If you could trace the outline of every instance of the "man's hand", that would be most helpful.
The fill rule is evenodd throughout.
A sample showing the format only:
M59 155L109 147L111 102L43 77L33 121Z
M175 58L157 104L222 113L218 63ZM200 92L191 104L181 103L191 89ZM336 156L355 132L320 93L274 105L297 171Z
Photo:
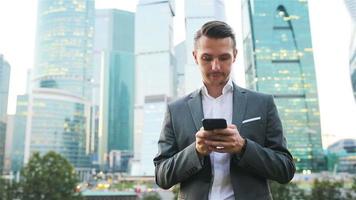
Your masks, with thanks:
M217 129L212 131L212 134L209 135L208 139L205 140L205 144L208 145L208 151L214 151L222 153L240 153L242 148L246 142L244 138L242 138L238 131L236 126L232 124L233 125L227 125L229 126L225 129Z
M211 134L212 134L212 131L205 131L203 127L196 133L195 138L196 136L196 143L195 141L197 153L201 156L205 156L211 153L211 151L206 143L206 142Z

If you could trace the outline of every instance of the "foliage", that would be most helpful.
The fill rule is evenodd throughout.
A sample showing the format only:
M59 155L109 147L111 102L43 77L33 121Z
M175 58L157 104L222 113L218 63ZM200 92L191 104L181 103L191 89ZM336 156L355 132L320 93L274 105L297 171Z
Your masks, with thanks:
M324 180L315 179L312 190L311 195L311 199L316 200L323 200L327 199L330 200L338 200L343 199L341 192L341 188L343 188L343 182L336 181Z
M22 177L21 185L23 193L22 198L24 200L43 200L41 199L62 200L62 199L71 200L82 199L79 194L75 192L75 188L78 181L74 169L68 161L60 155L54 152L49 152L42 157L37 153L33 154L28 163L24 168L21 173Z
M273 199L276 200L283 200L287 199L294 200L303 200L307 197L306 196L303 189L301 189L296 185L298 184L292 183L284 184L280 184L274 181L270 181L270 187Z
M356 199L356 177L354 177L352 181L352 185L350 189L346 191L346 199Z
M156 192L147 192L149 193L144 193L142 199L145 200L159 200L161 199L159 194Z
M0 177L0 199L9 200L18 199L20 196L20 190L19 183L14 182L10 182L6 180L5 180Z
M117 189L119 191L124 191L129 189L133 189L135 184L134 182L128 181L123 181L119 183L117 183L112 185L112 188Z

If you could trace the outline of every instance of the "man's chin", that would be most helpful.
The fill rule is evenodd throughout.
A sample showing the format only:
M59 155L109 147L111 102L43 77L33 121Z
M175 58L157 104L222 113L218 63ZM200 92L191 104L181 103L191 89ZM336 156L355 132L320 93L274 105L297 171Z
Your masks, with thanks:
M209 81L210 85L215 86L222 86L226 85L226 84L228 80L229 79L225 79L219 78L220 79L212 80Z

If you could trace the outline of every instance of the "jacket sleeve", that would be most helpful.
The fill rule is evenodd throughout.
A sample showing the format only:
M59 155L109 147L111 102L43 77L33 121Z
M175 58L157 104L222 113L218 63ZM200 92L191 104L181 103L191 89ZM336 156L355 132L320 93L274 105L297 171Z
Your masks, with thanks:
M168 189L174 185L183 181L189 178L198 172L202 168L202 164L197 152L195 148L195 142L181 150L179 150L175 134L172 123L172 118L170 110L168 105L165 116L162 129L158 143L158 153L153 160L155 167L155 178L157 185L164 189Z
M261 145L251 140L246 138L246 143L247 141L245 152L241 155L234 155L233 160L238 166L258 175L264 177L268 179L274 180L280 183L287 183L293 178L295 171L295 167L293 159L291 154L287 149L286 139L284 138L283 133L281 121L278 115L278 112L272 96L269 96L267 104L267 111L265 137L265 143L263 147Z

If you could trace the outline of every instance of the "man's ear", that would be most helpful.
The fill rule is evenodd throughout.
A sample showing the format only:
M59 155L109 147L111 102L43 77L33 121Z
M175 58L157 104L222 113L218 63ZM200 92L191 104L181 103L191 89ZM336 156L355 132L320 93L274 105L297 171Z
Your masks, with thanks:
M193 52L192 50L192 54L194 58L196 64L198 64L197 55L197 53L195 49Z
M233 56L233 61L234 63L237 57L237 53L238 53L237 49L234 49L233 55L234 57Z

